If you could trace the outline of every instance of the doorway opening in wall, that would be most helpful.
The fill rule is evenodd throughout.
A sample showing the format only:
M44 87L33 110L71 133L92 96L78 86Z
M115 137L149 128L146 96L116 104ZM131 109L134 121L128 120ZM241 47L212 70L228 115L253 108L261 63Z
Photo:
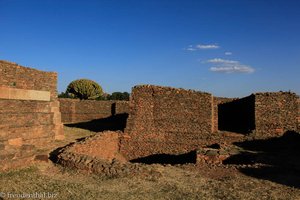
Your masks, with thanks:
M233 132L243 134L248 134L252 132L255 128L255 99L254 95L250 95L250 96L225 103L221 104L218 105L218 130L223 131Z

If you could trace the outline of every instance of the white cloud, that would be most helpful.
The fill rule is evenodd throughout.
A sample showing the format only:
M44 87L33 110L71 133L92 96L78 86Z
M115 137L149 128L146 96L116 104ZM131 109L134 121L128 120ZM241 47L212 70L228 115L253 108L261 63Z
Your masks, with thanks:
M218 65L213 67L212 68L211 66L210 71L222 73L252 73L256 70L250 66L249 66L242 64L238 61L221 59L222 58L213 58L215 59L211 59L204 62L206 63L210 63Z
M195 48L200 49L217 49L221 47L215 44L199 44L195 46L197 47Z
M225 55L232 55L232 52L225 52Z
M221 47L215 44L199 44L197 45L190 45L186 48L184 48L184 50L191 51L201 50L210 49L217 49Z
M189 48L185 48L185 50L190 51L196 51L198 49L191 47L187 47Z
M211 66L210 71L222 73L253 73L255 71L252 67L244 65L235 65L231 66L222 66L212 67Z
M240 62L232 60L227 60L219 58L213 58L215 59L211 59L206 61L207 63L222 64L237 64Z

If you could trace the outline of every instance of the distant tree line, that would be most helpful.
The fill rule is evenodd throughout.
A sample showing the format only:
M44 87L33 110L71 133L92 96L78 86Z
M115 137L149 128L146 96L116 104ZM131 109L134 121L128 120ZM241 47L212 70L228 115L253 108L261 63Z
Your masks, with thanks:
M104 93L102 87L97 83L91 80L85 79L77 79L79 80L72 81L68 86L66 90L66 92L63 92L58 95L58 98L71 98L85 100L85 99L98 100L123 100L128 101L131 95L127 92L114 92L111 94Z

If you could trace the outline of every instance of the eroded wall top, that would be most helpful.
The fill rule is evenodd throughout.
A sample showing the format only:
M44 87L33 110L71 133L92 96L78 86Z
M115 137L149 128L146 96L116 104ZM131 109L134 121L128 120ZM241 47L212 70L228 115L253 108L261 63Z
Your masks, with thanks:
M11 88L10 92L14 93L18 93L22 96L32 96L34 101L34 97L35 95L39 101L38 96L48 95L44 92L50 92L50 99L54 101L57 97L57 73L53 72L46 72L34 69L21 66L15 63L4 61L0 61L0 87L8 89L5 93L9 92L10 87ZM14 94L15 98L19 94ZM28 94L28 92L32 93L34 94ZM22 89L25 90L26 91L22 91ZM16 99L12 98L10 99Z

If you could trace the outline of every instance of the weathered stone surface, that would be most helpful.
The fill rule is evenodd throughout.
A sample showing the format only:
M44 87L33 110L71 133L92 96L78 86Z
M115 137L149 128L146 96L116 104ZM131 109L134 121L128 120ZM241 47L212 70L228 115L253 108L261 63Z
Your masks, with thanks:
M12 146L16 146L21 147L23 144L23 139L21 138L13 138L15 139L10 139L8 140L8 144Z
M244 133L249 133L256 137L269 137L282 135L287 131L299 131L299 118L300 114L299 107L299 97L295 93L287 92L268 92L264 93L256 93L244 98L238 99L228 100L221 98L215 98L215 106L218 111L218 122L215 119L215 130L217 122L219 131L220 130L230 131ZM217 111L213 116L217 117Z
M60 110L62 117L62 122L65 123L70 123L90 121L96 119L106 118L116 114L128 113L129 111L129 102L127 101L103 101L87 100L83 100L63 98L59 98L60 104Z
M48 91L29 90L20 89L5 87L0 86L0 99L11 99L22 100L26 100L45 101L50 101L50 92Z
M240 152L235 150L237 149L232 146L226 146L220 145L219 148L211 148L207 147L199 148L196 152L197 157L196 162L198 165L207 164L222 164L224 160L225 160L231 156L239 153ZM234 149L234 151L236 152L232 153Z
M125 158L121 155L119 151L120 145L120 139L122 132L120 131L103 131L105 132L97 133L99 134L84 139L83 141L77 142L70 146L65 148L63 152L71 152L76 154L85 155L92 157L95 157L102 160L107 160L105 161L111 162L116 159L120 162L126 162Z
M58 163L66 167L74 169L78 169L93 173L110 177L120 176L132 174L137 173L141 169L138 164L132 164L126 161L124 157L119 152L120 139L122 132L105 131L96 135L87 138L82 141L77 142L73 144L62 149L58 155L57 159Z
M184 153L196 149L208 137L210 137L213 129L212 122L212 95L208 93L189 90L178 89L167 87L162 87L150 85L144 85L142 86L137 86L133 88L131 97L129 118L127 121L126 133L127 137L123 137L121 145L121 152L129 160L147 156L153 154L164 153L173 154Z
M274 93L258 93L254 94L255 96L255 135L259 137L263 137L276 136L282 135L287 131L297 131L298 122L297 117L299 116L298 105L299 97L295 93L285 92L276 92L278 93L272 92Z
M0 150L0 154L3 158L6 155L14 155L13 160L8 159L0 164L0 169L9 168L15 166L20 166L25 165L31 161L33 156L36 152L36 148L43 148L48 144L53 142L55 138L63 139L63 133L59 109L59 103L57 100L57 74L52 72L44 72L29 68L20 66L16 64L5 61L0 61L0 137L1 143Z

